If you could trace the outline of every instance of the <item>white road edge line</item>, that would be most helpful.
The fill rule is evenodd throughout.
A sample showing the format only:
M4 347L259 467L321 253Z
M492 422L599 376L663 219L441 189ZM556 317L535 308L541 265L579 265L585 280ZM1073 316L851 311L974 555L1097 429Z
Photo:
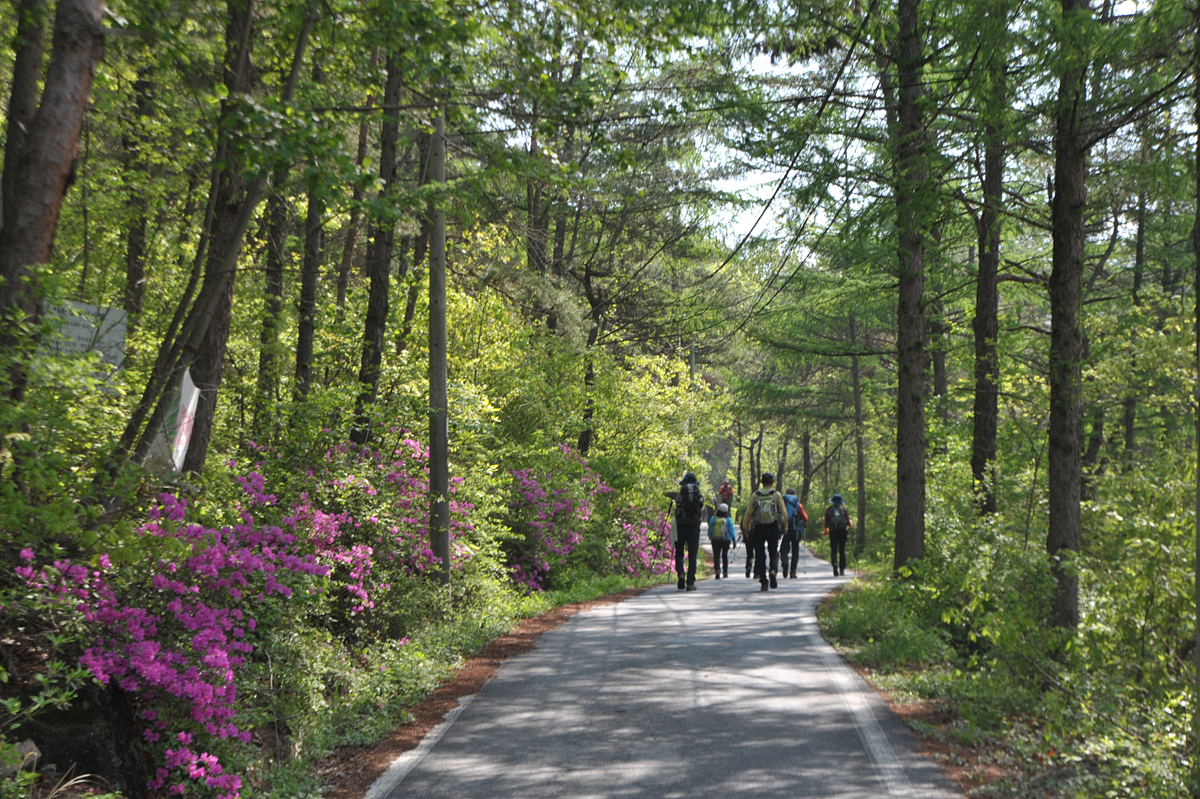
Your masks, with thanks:
M385 773L376 779L362 799L386 799L439 741L462 712L478 694L472 694L458 699L459 705L443 715L444 721L428 733L420 742L416 748L403 753L393 761Z
M849 667L834 651L819 633L810 633L816 641L816 649L824 665L836 684L855 725L860 738L888 795L900 799L913 796L913 789L905 771L880 726L866 699L848 671Z

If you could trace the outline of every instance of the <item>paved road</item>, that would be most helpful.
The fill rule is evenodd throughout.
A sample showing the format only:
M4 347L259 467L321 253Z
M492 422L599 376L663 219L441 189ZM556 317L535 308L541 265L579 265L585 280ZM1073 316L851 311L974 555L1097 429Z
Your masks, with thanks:
M673 586L657 588L628 601L582 613L540 638L537 649L506 661L494 677L371 790L370 799L566 798L661 799L704 797L898 797L930 799L961 797L933 762L915 755L916 741L906 727L820 637L814 614L818 600L846 578L834 578L824 562L808 558L808 577L780 581L778 590L760 595L757 582L745 578L740 546L728 580L702 580L696 592L680 592Z

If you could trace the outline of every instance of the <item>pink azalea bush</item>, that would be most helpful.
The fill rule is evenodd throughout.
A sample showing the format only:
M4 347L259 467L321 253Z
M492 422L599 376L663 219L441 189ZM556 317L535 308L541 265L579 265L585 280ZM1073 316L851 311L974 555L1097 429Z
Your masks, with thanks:
M285 520L314 545L318 560L332 569L337 613L347 622L374 609L380 596L431 576L440 566L431 546L429 527L429 502L428 449L416 440L407 437L386 451L362 448L347 442L328 448L320 464L293 483L300 496ZM456 498L463 480L454 477L450 486L451 573L463 571L472 555L465 541L475 529L469 518L474 505Z
M513 495L510 505L514 531L521 533L521 538L509 546L509 573L511 582L529 592L544 590L553 571L564 565L590 530L597 500L612 491L578 454L565 444L558 448L558 462L552 464L553 470L516 469L511 471Z
M239 523L216 527L187 522L188 502L171 494L162 494L136 533L157 556L147 561L118 564L107 553L79 559L60 558L40 563L33 548L23 549L14 575L31 591L75 615L90 632L79 661L98 683L115 684L130 697L143 726L142 738L155 763L148 788L173 794L208 792L220 799L237 799L244 780L222 755L252 743L238 678L259 643L256 632L263 614L276 618L297 598L331 610L333 624L345 633L401 583L428 583L437 564L430 546L428 524L428 452L416 440L406 439L386 454L345 444L330 448L319 467L287 481L268 448L252 446L261 460L236 478L237 496L228 499ZM460 540L474 529L467 519L472 505L451 499L452 570L462 570L471 558L471 549Z
M613 574L625 577L649 577L668 573L673 556L667 526L650 511L629 510L618 516L606 501L613 490L593 468L569 446L562 445L537 467L511 471L513 497L510 506L512 527L521 537L507 547L510 582L527 592L541 591L556 585L556 576L577 566L599 575Z
M107 554L97 556L94 564L64 558L37 566L33 549L26 549L15 571L28 587L56 600L64 609L73 609L96 634L79 661L101 685L114 683L134 698L143 724L143 741L159 762L148 788L183 795L191 786L208 788L221 799L235 799L242 788L242 777L228 771L211 750L215 742L227 739L248 743L252 734L238 725L238 672L252 651L258 613L273 604L318 589L317 579L330 573L291 531L257 523L249 512L242 511L241 524L215 528L185 522L186 502L170 494L162 494L139 533L164 541L158 560L116 568Z
M670 537L670 517L653 518L653 512L631 512L634 521L620 521L620 534L613 538L608 550L613 572L619 576L640 577L666 575L672 573L674 552Z

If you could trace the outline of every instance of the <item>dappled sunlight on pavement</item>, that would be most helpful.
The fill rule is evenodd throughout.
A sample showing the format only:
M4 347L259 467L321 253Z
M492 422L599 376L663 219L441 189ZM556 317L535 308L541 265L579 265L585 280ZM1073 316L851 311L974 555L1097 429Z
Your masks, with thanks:
M672 586L653 590L628 601L582 613L539 639L537 650L507 661L438 742L386 796L401 797L759 797L951 797L957 795L935 764L913 754L918 746L900 722L820 638L813 613L819 598L845 580L811 568L808 578L780 581L778 590L760 594L757 581L744 579L744 565L739 555L736 578L700 582L698 592L679 592Z

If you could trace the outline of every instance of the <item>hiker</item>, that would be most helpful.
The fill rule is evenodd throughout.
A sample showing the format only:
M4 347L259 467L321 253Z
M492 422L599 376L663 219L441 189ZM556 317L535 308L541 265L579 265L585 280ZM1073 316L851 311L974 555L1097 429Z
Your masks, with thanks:
M700 528L703 516L704 501L697 478L690 472L686 472L677 489L663 493L674 501L676 526L678 531L675 546L675 562L678 581L677 586L679 590L696 591L695 580L697 551L699 547ZM683 560L685 546L688 554L688 565L685 578Z
M788 513L788 520L787 531L781 539L780 557L782 573L785 577L796 578L796 569L799 562L802 533L808 521L808 516L794 489L789 488L783 497Z
M728 504L722 502L718 505L715 514L709 519L708 536L713 549L715 579L719 579L723 577L728 578L728 558L730 549L736 546L735 532Z
M850 530L853 529L853 524L841 494L834 494L825 512L824 519L824 534L829 537L831 548L831 560L834 576L845 575L846 555L846 546Z
M742 521L743 531L751 529L754 542L754 572L760 583L760 591L764 592L777 587L778 549L779 539L786 526L787 510L782 495L774 489L774 475L765 471L760 477L761 487L752 494Z
M717 490L717 495L719 499L719 502L726 504L729 508L733 508L733 502L734 492L732 487L726 479Z
M742 526L740 533L740 540L743 545L743 549L745 560L745 574L746 578L751 578L754 561L754 537L751 529Z

